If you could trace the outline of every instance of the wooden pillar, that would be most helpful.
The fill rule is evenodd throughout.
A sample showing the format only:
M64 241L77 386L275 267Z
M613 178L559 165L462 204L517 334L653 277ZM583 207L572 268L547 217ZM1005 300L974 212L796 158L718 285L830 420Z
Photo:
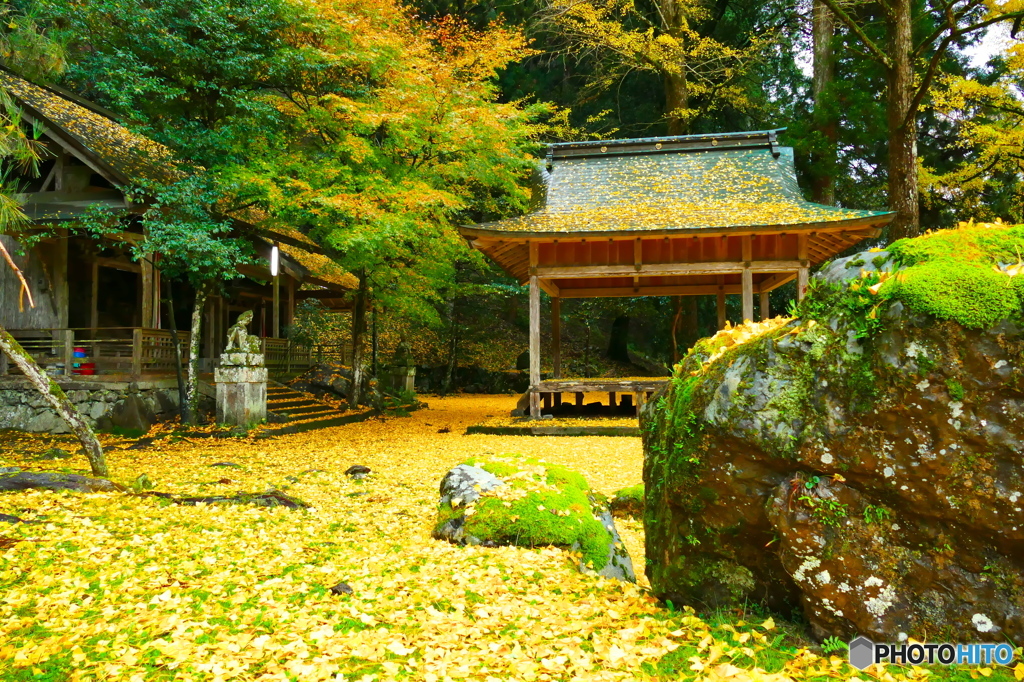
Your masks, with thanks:
M95 339L97 334L98 322L98 277L99 267L98 262L93 261L91 265L91 286L90 309L90 319L91 339Z
M762 292L759 294L760 300L760 319L763 321L769 319L770 315L769 304L769 292Z
M575 407L582 407L584 404L584 394L578 392L574 394L575 398Z
M57 320L57 327L66 328L69 323L69 292L67 272L68 264L68 243L67 230L59 229L57 233L58 237L54 245L53 260L54 304Z
M530 404L531 418L540 418L539 396L537 392L540 381L540 319L540 296L539 279L537 275L531 275L529 283L529 347L530 369Z
M154 269L148 254L140 258L140 275L142 286L142 304L140 326L144 328L153 328L153 275Z
M272 334L273 338L280 338L280 276L274 276L272 279L273 301L272 322Z
M293 277L288 277L287 284L287 303L285 321L286 326L290 328L294 324L295 312L295 298L296 282Z
M552 346L553 378L561 378L560 340L561 342L560 325L560 297L552 297L551 302L552 328Z
M726 302L724 288L724 276L718 276L717 279L718 284L717 301L717 329L721 330L725 328L726 320Z
M753 321L754 313L752 272L750 266L752 259L752 236L748 235L741 236L743 269L742 278L742 322L748 322Z
M808 236L801 233L798 237L798 259L801 263L797 275L797 301L803 300L807 289L809 274L808 247Z
M152 327L158 329L162 329L162 312L163 308L161 304L162 286L162 274L154 261L153 274L153 304Z
M753 287L752 272L749 267L745 267L742 273L742 308L743 322L748 322L753 321L754 315Z

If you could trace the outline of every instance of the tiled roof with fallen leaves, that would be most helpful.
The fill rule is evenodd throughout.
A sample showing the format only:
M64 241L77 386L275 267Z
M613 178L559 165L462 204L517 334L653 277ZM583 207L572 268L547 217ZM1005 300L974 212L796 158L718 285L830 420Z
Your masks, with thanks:
M58 128L57 135L63 134L126 183L137 183L146 181L169 182L179 178L181 172L170 149L144 136L136 134L112 120L50 90L33 84L8 72L0 70L0 85L21 105L41 118L44 126Z
M773 148L767 145L760 148L722 149L680 149L669 151L553 158L541 173L545 196L537 210L523 216L475 226L479 229L510 233L555 233L712 229L766 226L793 226L879 217L879 224L887 222L889 214L820 205L804 200L797 184L791 148Z

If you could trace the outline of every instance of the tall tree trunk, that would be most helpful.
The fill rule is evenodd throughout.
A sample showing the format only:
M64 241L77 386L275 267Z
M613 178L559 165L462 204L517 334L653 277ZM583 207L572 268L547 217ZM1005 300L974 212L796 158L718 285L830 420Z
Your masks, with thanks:
M667 119L667 131L669 135L683 135L687 133L689 122L681 113L688 108L688 86L685 76L681 73L666 73L663 77L665 93L665 111Z
M665 94L665 112L667 119L667 130L669 135L682 135L687 133L689 128L689 117L682 113L689 107L689 95L685 64L679 63L673 70L662 72ZM685 42L687 38L683 31L687 24L684 8L678 0L656 0L663 30L680 42Z
M628 343L630 323L631 318L629 316L621 315L614 319L611 329L607 356L610 360L627 363L630 362L628 351Z
M445 377L442 383L442 389L441 394L443 398L450 391L455 379L455 372L457 364L458 340L458 326L456 320L456 316L455 299L453 298L447 303L447 312L450 323L450 333L449 354Z
M674 313L672 318L671 329L672 363L674 364L679 361L680 357L678 338L678 331L682 317L682 296L677 296L673 298L674 306Z
M350 409L356 409L362 400L361 389L364 371L363 367L364 361L364 337L366 325L366 304L368 284L365 271L361 271L359 275L359 284L355 298L352 323L353 355L352 368L353 376L348 399Z
M887 118L889 139L888 188L890 210L896 211L896 217L890 226L889 241L916 236L920 233L919 217L916 116L909 114L915 88L912 55L913 49L910 0L893 0L887 4L889 15L888 19L889 57L892 62L887 74Z
M188 378L186 400L189 423L198 423L198 379L200 344L202 325L202 317L210 286L209 282L203 282L197 289L191 317L191 331L188 368Z
M172 278L166 277L167 304L168 319L172 341L175 353L175 367L179 400L179 410L182 423L191 423L190 411L188 403L186 386L181 359L181 344L177 329L172 286Z
M92 475L105 477L109 475L102 448L89 425L71 402L58 384L41 370L34 360L6 330L0 328L0 349L17 366L52 409L64 420L80 442L90 463Z
M820 0L813 0L812 12L814 127L821 139L817 141L818 151L813 155L812 186L812 197L815 202L828 205L835 205L835 170L837 154L838 124L838 107L834 99L833 85L835 77L835 60L833 50L835 23L833 12Z

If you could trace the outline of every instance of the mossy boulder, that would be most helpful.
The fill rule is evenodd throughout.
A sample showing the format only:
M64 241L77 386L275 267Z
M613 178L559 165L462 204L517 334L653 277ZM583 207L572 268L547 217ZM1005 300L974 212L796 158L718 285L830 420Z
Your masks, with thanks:
M441 481L437 520L433 533L435 538L457 543L489 546L512 545L525 547L556 546L581 553L580 570L622 580L635 581L631 560L619 537L606 500L592 491L582 475L565 467L545 463L535 459L509 456L473 459L450 470Z
M624 488L616 492L609 502L610 508L613 516L620 517L631 517L638 518L642 517L644 508L644 487L642 483L637 485Z
M1024 334L1016 264L1024 248L1024 227L972 225L892 244L880 259L877 250L825 268L792 318L727 331L700 342L676 368L670 384L643 415L647 574L655 594L674 603L716 608L759 602L784 611L802 608L818 637L862 635L895 642L901 633L919 639L1017 641L1024 639Z

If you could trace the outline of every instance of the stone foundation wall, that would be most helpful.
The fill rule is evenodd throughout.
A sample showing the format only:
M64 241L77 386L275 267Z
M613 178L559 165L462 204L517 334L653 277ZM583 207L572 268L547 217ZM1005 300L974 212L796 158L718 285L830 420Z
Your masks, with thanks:
M173 416L178 408L178 394L176 386L171 387L131 384L100 386L86 382L74 382L62 386L72 403L93 427L103 429L119 426L123 428L146 429L156 421ZM67 433L68 427L53 410L48 407L40 394L32 388L25 385L14 385L6 382L0 385L0 429L14 429L32 432Z

